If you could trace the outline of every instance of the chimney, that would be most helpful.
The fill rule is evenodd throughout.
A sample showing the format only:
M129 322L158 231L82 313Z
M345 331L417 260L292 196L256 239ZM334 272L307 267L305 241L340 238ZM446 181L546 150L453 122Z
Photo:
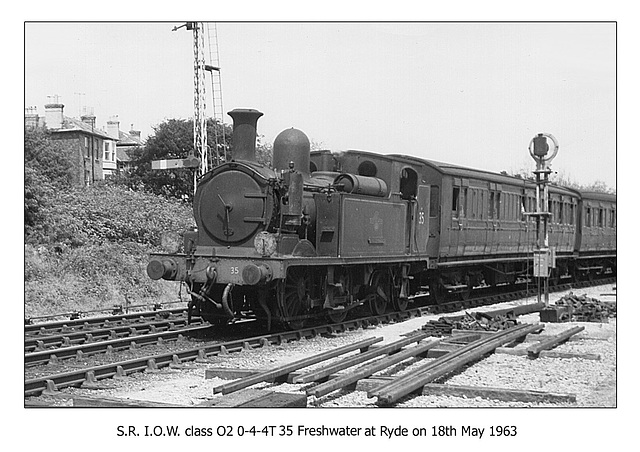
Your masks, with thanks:
M256 161L255 153L256 149L256 141L257 131L256 133L257 120L264 114L254 109L235 109L227 113L232 117L234 122L233 129L233 160Z
M83 122L90 125L93 128L95 128L95 123L96 117L92 114L85 114L81 116L82 123Z
M133 128L133 124L131 124L131 128L129 132L132 138L138 142L141 142L141 131L139 130L134 130Z
M45 104L45 120L46 124L49 129L58 129L62 128L63 122L63 111L64 105L60 103Z
M112 117L108 122L107 120L107 134L111 137L117 140L119 139L119 124L118 117L117 115Z
M39 118L37 112L37 108L32 106L25 108L25 128L29 129L33 129L38 127Z

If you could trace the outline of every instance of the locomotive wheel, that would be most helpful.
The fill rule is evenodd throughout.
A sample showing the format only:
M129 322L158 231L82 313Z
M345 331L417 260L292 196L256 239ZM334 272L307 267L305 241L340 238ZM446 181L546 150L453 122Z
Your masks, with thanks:
M382 270L374 273L372 277L370 286L372 291L372 296L368 303L369 310L374 315L381 315L385 313L387 306L392 300L392 284L390 274L388 271Z
M347 316L349 311L346 309L342 309L344 310L332 310L328 312L327 313L327 318L330 322L335 323L339 323L343 321L344 321Z
M299 329L303 327L306 319L302 318L295 318L307 315L311 302L310 292L311 282L311 277L304 269L298 268L291 268L288 273L287 278L284 283L284 288L280 304L280 309L282 318L291 329Z
M400 293L402 293L401 287L398 288L394 287L393 306L398 311L404 311L408 308L409 301L408 297L400 297ZM408 294L410 289L409 284L409 280L407 279L400 283L405 285L404 294Z
M409 299L405 297L403 298L397 297L394 301L394 308L399 311L405 311L407 308L409 303Z

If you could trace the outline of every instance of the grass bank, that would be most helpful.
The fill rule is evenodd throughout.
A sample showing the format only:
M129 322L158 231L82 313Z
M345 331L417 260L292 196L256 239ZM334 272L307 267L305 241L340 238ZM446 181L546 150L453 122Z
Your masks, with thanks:
M107 185L61 192L50 198L45 206L41 208L38 223L25 229L24 269L25 317L34 317L64 312L87 311L122 306L174 301L178 299L179 284L171 282L150 280L146 273L149 252L174 252L180 250L183 232L194 226L191 207L181 202L167 200L158 196Z

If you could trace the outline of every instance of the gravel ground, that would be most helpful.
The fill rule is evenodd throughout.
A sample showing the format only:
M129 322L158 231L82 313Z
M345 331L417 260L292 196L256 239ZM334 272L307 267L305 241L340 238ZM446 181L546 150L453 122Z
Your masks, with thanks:
M410 396L397 403L396 407L556 407L560 406L581 407L616 407L616 319L610 319L609 323L580 323L545 324L544 334L554 334L577 325L586 328L576 336L585 339L565 342L554 350L561 352L600 354L601 360L553 358L540 358L532 360L524 356L494 354L438 382L456 385L525 389L561 393L576 394L576 404L541 404L443 396ZM385 343L400 339L402 334L418 329L430 320L437 319L443 315L431 315L395 324L342 333L330 338L321 337L216 357L201 363L187 363L183 369L171 369L133 374L125 379L99 382L104 389L94 390L71 388L63 392L70 394L159 402L191 406L222 396L213 394L213 388L230 380L204 378L205 369L210 367L249 368L262 369L276 366L370 337L383 337ZM320 407L376 407L374 399L369 399L363 391L341 391L316 399L310 398L307 406ZM614 301L615 297L600 295L614 292L611 284L592 288L573 290L578 296L582 294L605 301ZM529 298L473 310L489 310L532 303L537 300ZM300 393L307 385L277 384L277 391ZM380 375L398 374L409 370L414 362L408 361ZM530 314L519 318L522 323L539 323L539 314ZM551 294L551 303L569 292ZM253 388L272 388L274 384L262 383ZM56 404L67 404L59 399Z

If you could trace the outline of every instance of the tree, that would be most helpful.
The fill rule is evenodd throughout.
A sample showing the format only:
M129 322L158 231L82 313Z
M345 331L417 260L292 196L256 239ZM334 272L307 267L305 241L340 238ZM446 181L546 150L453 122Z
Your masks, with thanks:
M574 181L566 171L560 170L560 171L551 173L550 178L551 183L560 186L582 191L588 191L613 194L616 194L616 189L608 186L605 182L598 180L589 184L584 184ZM535 182L535 176L529 170L522 168L517 171L501 171L500 174L519 178Z
M141 188L156 194L178 199L191 200L193 195L193 169L152 170L152 161L168 159L184 159L194 152L193 145L193 121L182 119L168 119L154 128L154 134L149 137L140 155L132 162L134 169L120 181L133 188ZM220 142L223 130L225 135L225 147L229 147L231 132L230 126L209 119L207 123L208 145L215 142L214 137L218 136Z
M51 137L50 133L46 129L38 128L33 129L29 128L24 131L24 173L25 177L24 186L25 235L29 234L42 218L42 209L48 204L58 191L70 188L74 178L75 161L72 150L67 149Z
M155 160L172 159L185 159L193 150L193 120L177 119L169 119L154 128L154 134L149 137L140 155L132 162L135 169L119 181L132 188L138 189L142 188L156 194L187 201L191 201L193 196L193 169L153 170L151 162ZM207 119L207 126L208 143L212 153L216 136L219 143L223 142L226 149L226 157L229 161L233 158L232 145L232 129L230 125L217 122L212 119ZM272 159L272 145L264 142L264 136L257 136L256 159L260 164L269 165ZM225 158L225 153L221 152L221 159ZM221 139L224 131L224 140Z

